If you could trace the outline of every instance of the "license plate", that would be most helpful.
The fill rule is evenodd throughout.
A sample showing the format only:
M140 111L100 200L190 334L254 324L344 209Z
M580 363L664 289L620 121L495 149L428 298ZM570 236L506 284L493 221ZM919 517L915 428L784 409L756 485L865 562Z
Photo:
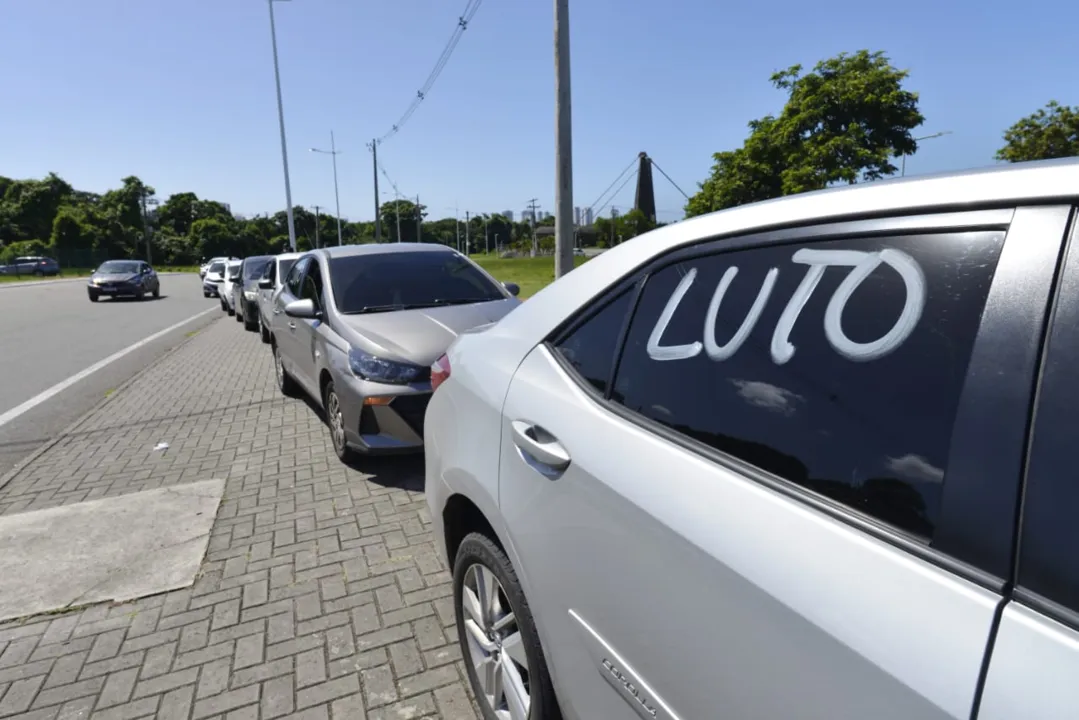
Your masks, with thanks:
M115 292L115 290L116 289L112 288L103 287L98 290L103 294L110 294Z

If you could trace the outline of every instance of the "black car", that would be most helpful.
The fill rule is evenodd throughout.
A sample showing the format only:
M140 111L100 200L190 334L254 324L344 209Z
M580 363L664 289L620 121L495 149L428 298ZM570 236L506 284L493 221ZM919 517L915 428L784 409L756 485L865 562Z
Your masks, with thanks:
M148 263L135 260L110 260L102 264L89 278L87 289L90 302L97 302L101 296L130 296L140 300L150 293L156 299L160 294L160 282L156 273Z
M238 272L238 279L232 284L233 304L236 319L244 324L245 329L254 331L259 329L259 315L258 302L259 280L272 260L274 256L254 256L243 259Z

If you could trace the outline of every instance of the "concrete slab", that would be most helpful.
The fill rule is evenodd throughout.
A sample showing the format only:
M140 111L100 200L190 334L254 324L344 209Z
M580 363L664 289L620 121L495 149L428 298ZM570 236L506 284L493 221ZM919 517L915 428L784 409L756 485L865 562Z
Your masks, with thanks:
M0 621L94 602L130 600L192 585L203 558L224 488L224 480L208 480L0 517Z

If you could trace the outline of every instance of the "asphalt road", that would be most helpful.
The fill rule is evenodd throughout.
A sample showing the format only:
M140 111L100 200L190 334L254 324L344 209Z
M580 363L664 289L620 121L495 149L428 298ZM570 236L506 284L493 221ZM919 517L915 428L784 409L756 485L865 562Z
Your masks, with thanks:
M199 277L193 274L161 275L161 298L154 300L103 299L96 304L88 301L85 279L13 286L0 283L0 476L103 399L111 391L190 335L220 316L218 300L203 298Z

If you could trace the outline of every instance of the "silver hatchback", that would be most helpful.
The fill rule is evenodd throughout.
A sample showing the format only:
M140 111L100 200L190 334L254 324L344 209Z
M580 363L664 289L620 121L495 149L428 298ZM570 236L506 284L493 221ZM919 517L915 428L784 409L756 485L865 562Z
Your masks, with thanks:
M279 387L286 394L301 390L323 405L335 450L343 460L354 450L366 453L408 452L422 450L424 416L431 390L430 365L460 333L498 320L519 305L516 286L502 286L468 258L442 245L400 243L335 247L308 252L294 263L274 297L269 332Z

